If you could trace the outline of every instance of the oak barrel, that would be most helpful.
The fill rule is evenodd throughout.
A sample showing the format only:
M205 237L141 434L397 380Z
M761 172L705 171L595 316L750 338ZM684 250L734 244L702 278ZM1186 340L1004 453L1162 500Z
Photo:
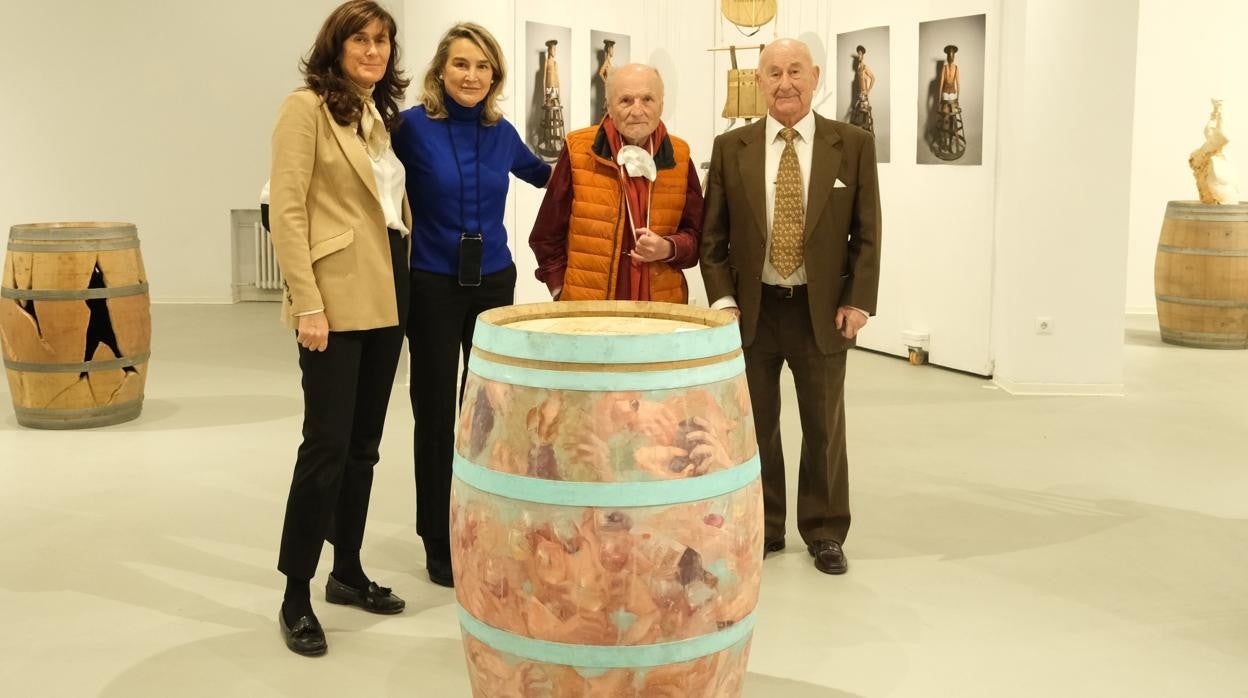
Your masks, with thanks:
M1248 204L1229 205L1205 204L1189 201L1170 201L1167 207L1158 245L1155 266L1155 290L1162 341L1178 345L1204 348L1233 349L1248 349Z
M591 301L508 306L481 313L476 324L466 392L459 419L452 490L452 557L462 634L475 697L535 695L674 695L711 698L739 696L746 668L762 565L763 517L757 446L736 321L726 312L666 303Z
M127 223L77 222L15 225L11 228L0 292L0 341L5 369L18 422L23 426L51 429L89 428L114 424L136 418L141 411L151 338L150 302L136 226Z

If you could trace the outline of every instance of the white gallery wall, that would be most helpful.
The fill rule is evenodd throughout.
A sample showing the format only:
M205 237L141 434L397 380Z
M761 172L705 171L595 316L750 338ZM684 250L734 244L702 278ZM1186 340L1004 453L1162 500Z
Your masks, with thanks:
M859 345L895 354L903 354L902 330L929 332L932 363L982 374L995 373L1000 383L1017 392L1117 393L1121 391L1121 347L1137 9L1136 0L1113 0L1092 6L1075 0L936 0L858 5L796 0L784 3L774 26L763 27L762 39L793 35L808 41L827 74L837 33L889 25L893 151L889 163L880 165L885 230L879 314L866 329ZM904 106L919 104L918 62L919 22L987 13L983 166L919 166L909 145L918 140L919 113ZM835 84L824 83L815 98L818 111L835 119ZM1063 105L1082 105L1100 118L1079 122L1052 117ZM745 43L733 30L716 29L718 43ZM1089 65L1096 65L1097 80L1071 80ZM1051 318L1050 333L1037 334L1036 318ZM726 57L717 58L716 75L728 68ZM1080 165L1086 162L1102 162L1101 173ZM723 95L722 87L713 100L716 111ZM1106 170L1116 175L1102 182Z
M1122 392L1123 292L1125 285L1137 13L1137 0L1105 0L1094 3L1071 0L1006 0L1002 8L1001 106L996 213L993 331L996 382L1015 392L1113 394ZM1038 318L1049 318L1049 334L1039 334Z
M882 263L878 313L864 330L858 345L896 355L907 354L901 332L911 329L929 334L932 363L984 375L992 373L991 316L996 114L998 0L901 0L885 3L829 3L818 0L798 0L782 4L776 26L764 28L765 39L794 35L808 43L822 67L823 80L815 98L816 111L828 118L845 119L836 110L838 90L848 88L830 77L835 75L837 34L886 25L889 27L891 162L879 164L883 225ZM919 22L987 13L987 29L983 165L917 165L915 147L920 130L919 92L928 86L919 84ZM721 42L738 43L733 28L722 32ZM717 102L722 104L724 86L718 86ZM727 70L727 61L721 59L719 70ZM884 57L872 56L877 64Z
M1224 128L1231 141L1225 151L1236 171L1242 199L1248 199L1248 82L1243 73L1248 61L1248 44L1244 40L1244 27L1248 25L1248 4L1238 0L1187 0L1180 3L1167 0L1140 0L1131 179L1130 229L1126 311L1155 314L1153 274L1156 247L1167 201L1198 199L1187 157L1204 141L1202 131L1211 110L1210 98L1224 99Z
M278 104L300 81L297 65L336 0L221 0L213 2L156 2L152 0L49 0L0 3L0 45L6 67L0 73L0 158L0 228L35 221L112 220L137 223L154 300L161 301L228 302L231 298L229 228L231 208L255 208L268 171L270 133Z
M1113 392L1120 383L1122 310L1151 309L1152 252L1165 200L1191 196L1185 157L1198 143L1210 95L1227 97L1231 138L1248 104L1248 90L1236 78L1236 28L1247 11L1231 0L1197 0L1179 5L1158 0L901 0L873 4L786 0L776 20L748 38L720 18L716 1L643 0L638 4L577 3L572 0L480 0L460 4L388 0L400 22L406 69L418 79L441 31L459 19L478 20L497 35L513 65L505 109L523 133L523 62L517 41L527 20L572 28L573 44L560 56L571 63L574 97L566 103L569 129L589 123L590 30L630 34L632 58L658 65L668 85L666 119L672 131L690 142L696 164L709 160L712 139L728 125L720 116L728 58L707 48L797 36L811 43L827 77L835 72L836 34L877 26L890 26L892 158L880 169L885 226L880 314L867 328L862 346L902 355L902 330L929 331L933 363L997 377L1016 390ZM43 3L0 3L0 38L11 67L0 73L1 113L0 226L45 220L116 219L138 223L155 301L221 302L230 299L229 210L253 207L268 169L268 141L277 104L299 81L297 64L335 0L286 0L158 3L153 0L51 0ZM987 13L983 164L975 167L916 165L913 150L919 126L917 69L919 22ZM519 301L543 300L546 291L533 278L527 235L542 194L519 182L513 189L507 220L520 272ZM826 80L815 99L819 112L835 119L837 80ZM697 270L688 273L694 302L706 303ZM1035 318L1052 317L1053 334L1036 335ZM742 55L742 66L750 66L757 53Z

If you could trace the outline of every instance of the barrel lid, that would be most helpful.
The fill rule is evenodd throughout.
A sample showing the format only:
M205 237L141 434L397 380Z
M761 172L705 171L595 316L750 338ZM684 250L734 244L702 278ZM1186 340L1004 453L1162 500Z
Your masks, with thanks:
M497 355L525 359L574 363L623 363L630 364L677 361L713 357L736 351L741 347L737 320L726 311L669 303L621 301L569 301L505 306L479 314L474 334L474 347Z
M114 222L81 221L74 222L25 223L12 226L10 230L10 240L52 240L99 239L137 236L137 228L134 223Z
M1243 202L1236 204L1206 204L1198 201L1184 200L1172 200L1167 203L1166 217L1173 219L1211 221L1241 221L1248 220L1248 202Z

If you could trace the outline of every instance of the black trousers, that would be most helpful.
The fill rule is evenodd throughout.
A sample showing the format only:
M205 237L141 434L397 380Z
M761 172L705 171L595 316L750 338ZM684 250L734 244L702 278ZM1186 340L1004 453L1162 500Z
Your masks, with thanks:
M325 352L314 352L298 346L304 398L303 440L299 448L285 514L278 569L290 578L312 580L324 542L327 538L336 549L358 551L362 544L375 464L379 461L379 445L402 343L408 302L407 243L398 233L391 231L390 238L399 325L361 331L331 332Z
M411 270L411 305L407 329L411 367L410 395L415 424L414 435L414 461L417 505L416 532L425 539L427 552L432 549L441 552L449 538L450 491L458 396L461 401L476 318L483 311L513 303L517 271L514 264L501 271L483 276L481 286L461 288L456 277ZM462 376L458 369L461 356L465 367Z

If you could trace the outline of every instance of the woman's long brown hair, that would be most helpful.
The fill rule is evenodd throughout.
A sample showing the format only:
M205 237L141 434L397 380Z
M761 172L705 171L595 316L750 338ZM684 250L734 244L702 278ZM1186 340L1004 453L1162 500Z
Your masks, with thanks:
M345 42L352 36L363 29L374 20L380 20L388 33L391 49L384 76L374 85L373 98L388 131L393 132L402 122L399 105L410 82L397 67L400 57L400 49L395 39L397 28L394 18L382 7L371 0L351 0L337 7L325 21L308 56L300 62L307 86L314 92L323 97L332 115L341 126L356 123L361 117L362 106L347 76L342 73L341 59Z

